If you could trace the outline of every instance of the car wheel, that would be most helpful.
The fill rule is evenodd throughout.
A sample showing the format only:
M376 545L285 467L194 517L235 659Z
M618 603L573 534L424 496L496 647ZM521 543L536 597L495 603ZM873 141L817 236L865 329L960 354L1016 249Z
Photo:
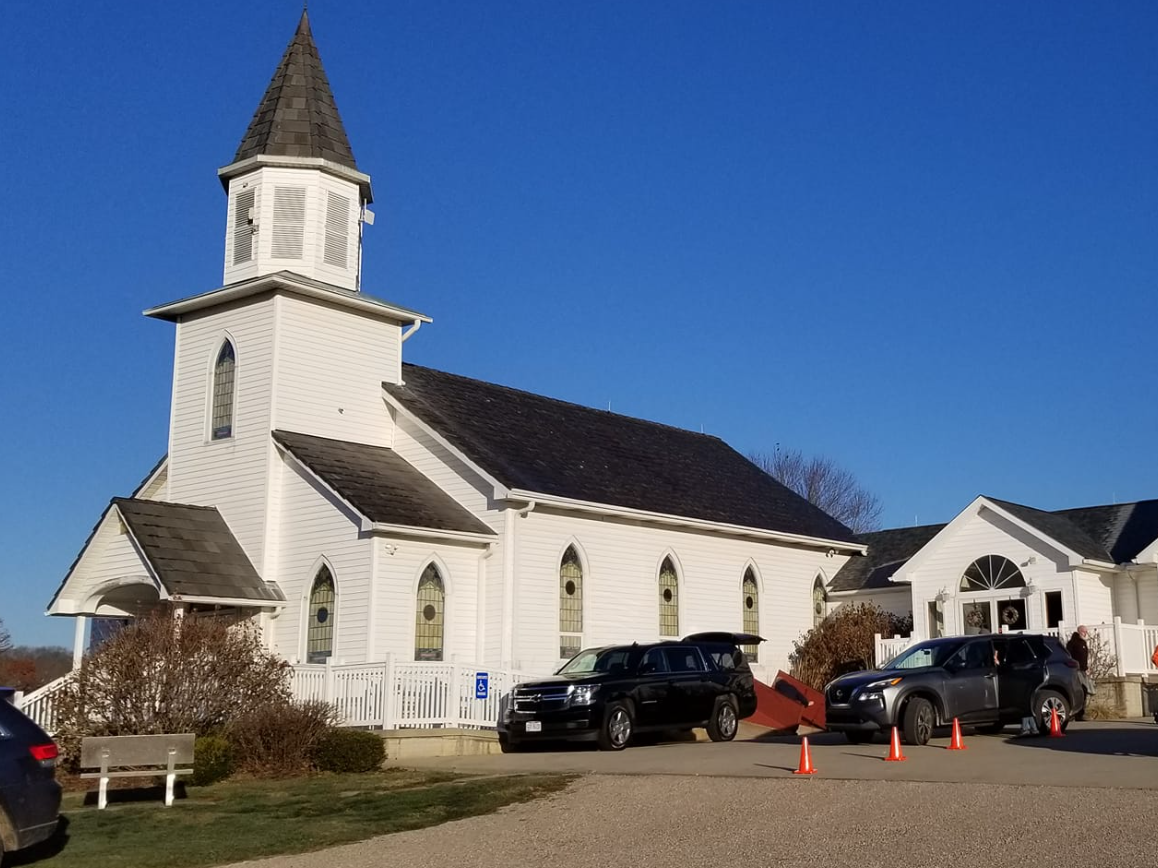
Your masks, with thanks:
M1063 696L1054 690L1044 690L1039 693L1035 707L1035 716L1037 717L1039 730L1043 735L1049 735L1052 711L1056 709L1061 727L1063 731L1067 728L1070 720L1068 704Z
M932 705L928 700L921 697L915 697L908 702L905 708L902 724L902 733L907 744L915 745L926 745L931 738L935 722L935 713Z
M872 733L856 731L846 731L845 736L849 743L856 745L866 743L872 741Z
M512 741L507 733L503 732L498 732L498 739L501 752L505 754L519 752L523 749L523 745L518 742Z
M720 698L717 702L706 728L709 738L713 741L730 741L734 739L738 730L738 718L735 703L731 696Z
M633 721L630 707L623 701L613 701L606 706L603 722L598 735L598 746L604 750L621 750L627 747L633 732Z

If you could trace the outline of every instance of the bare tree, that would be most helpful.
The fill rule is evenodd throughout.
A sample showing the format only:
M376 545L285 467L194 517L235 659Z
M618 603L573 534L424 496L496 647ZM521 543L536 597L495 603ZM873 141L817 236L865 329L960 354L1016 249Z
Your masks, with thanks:
M5 628L2 620L0 620L0 654L1 654L10 650L12 646L10 635Z
M879 529L882 505L877 497L862 487L853 474L826 457L820 456L807 457L799 450L782 451L778 448L772 454L756 453L749 455L750 460L774 478L857 533L862 533Z

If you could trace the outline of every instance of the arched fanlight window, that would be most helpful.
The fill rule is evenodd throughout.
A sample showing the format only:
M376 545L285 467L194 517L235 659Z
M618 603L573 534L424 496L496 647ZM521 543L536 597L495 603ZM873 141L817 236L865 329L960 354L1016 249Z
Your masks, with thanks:
M233 423L235 373L236 362L235 351L231 341L226 340L221 347L214 366L212 397L211 426L211 439L216 440L230 438L232 435Z
M573 546L568 546L561 559L559 573L559 584L560 602L559 606L560 658L569 660L581 651L583 624L583 575L582 566L577 553Z
M742 583L742 613L743 633L759 635L759 590L753 570L749 567L745 571ZM757 662L758 649L756 645L745 645L742 649L750 662Z
M960 586L961 592L975 592L1026 587L1025 579L1018 567L1011 560L999 555L986 555L973 562L962 575Z
M307 635L307 663L323 663L331 657L333 648L335 588L333 578L328 567L322 566L315 578L309 597Z
M445 593L443 581L436 566L432 563L426 567L419 581L416 598L415 661L443 661L445 610Z
M661 565L659 576L659 629L660 636L679 636L678 578L674 565L670 557L665 557Z
M814 626L818 626L823 621L827 614L827 597L822 578L818 576L814 583L812 594L813 622Z

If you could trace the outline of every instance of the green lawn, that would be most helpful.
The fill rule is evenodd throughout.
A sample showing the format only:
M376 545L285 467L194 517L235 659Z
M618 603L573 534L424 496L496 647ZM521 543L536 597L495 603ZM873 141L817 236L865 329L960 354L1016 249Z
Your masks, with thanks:
M11 865L35 864L51 868L152 868L195 868L278 854L297 853L494 811L500 807L562 790L571 778L559 775L470 778L443 773L391 770L367 775L329 775L278 781L237 781L186 790L188 796L166 809L161 801L117 802L120 791L110 791L110 805L104 812L84 803L83 793L67 794L62 812L67 821L65 834L47 848L13 855Z

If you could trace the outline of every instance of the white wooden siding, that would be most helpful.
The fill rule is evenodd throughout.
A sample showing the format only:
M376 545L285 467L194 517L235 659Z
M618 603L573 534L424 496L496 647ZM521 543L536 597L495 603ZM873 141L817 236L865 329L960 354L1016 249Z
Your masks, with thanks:
M973 595L959 593L961 576L975 559L991 554L1004 556L1018 566L1027 582L1032 582L1039 590L1025 601L1030 629L1045 628L1044 591L1062 591L1064 619L1071 623L1075 617L1074 582L1067 558L1049 545L993 512L986 509L935 538L926 550L923 561L915 572L903 574L912 582L912 605L917 635L927 636L927 605L942 588L953 596L945 605L945 631L950 634L962 633L961 605Z
M272 447L269 433L273 348L274 304L272 296L253 301L225 306L210 313L184 318L177 327L168 475L168 498L175 502L217 507L258 572L264 575L264 542L269 451ZM227 333L233 341L237 357L233 437L215 441L209 440L208 419L212 364Z
M165 501L169 500L167 492L168 467L164 466L136 495L139 499L161 501Z
M303 612L308 593L323 558L329 564L335 583L334 662L356 663L367 662L371 587L371 539L360 534L360 517L348 509L291 461L280 461L279 466L281 496L276 580L286 597L288 603L274 622L277 652L289 660L303 660L305 627Z
M680 635L707 630L742 630L742 579L746 564L754 563L760 580L760 632L768 641L759 647L761 669L785 668L795 639L812 627L811 590L818 573L829 579L847 558L827 558L823 552L770 543L740 540L709 533L641 526L633 523L575 516L540 508L516 520L516 560L514 665L521 670L540 671L558 665L558 564L565 547L572 539L579 543L585 556L584 593L584 646L619 642L648 641L659 639L657 574L662 557L671 552L679 567Z
M373 445L391 445L391 418L382 395L382 383L399 381L401 326L371 316L310 299L285 295L277 297L278 323L275 403L272 412L272 427Z
M134 579L155 588L148 568L128 533L121 533L121 520L117 509L113 508L108 511L89 544L79 559L66 587L57 601L55 608L64 613L87 612L86 605L93 594L109 583L119 580Z
M394 430L393 448L399 455L471 513L488 524L498 533L502 530L501 512L495 508L489 496L492 492L492 486L447 450L424 430L402 413L398 413Z
M1079 570L1074 573L1079 596L1079 603L1077 617L1082 623L1091 624L1110 623L1115 615L1111 585L1112 577L1090 571ZM1072 619L1067 618L1067 623Z
M1158 566L1154 566L1148 571L1137 575L1137 594L1140 606L1138 617L1144 620L1148 624L1158 624Z

